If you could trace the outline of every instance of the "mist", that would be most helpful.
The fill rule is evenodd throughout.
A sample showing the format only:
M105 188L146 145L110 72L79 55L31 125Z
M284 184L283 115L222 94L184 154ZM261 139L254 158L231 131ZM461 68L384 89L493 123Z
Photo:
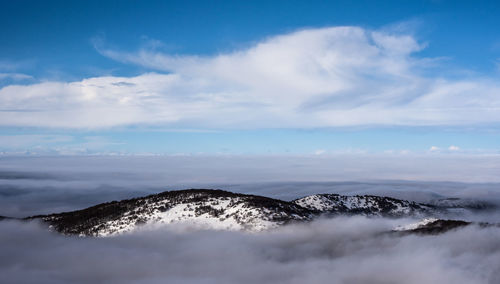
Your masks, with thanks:
M194 157L164 156L143 157L125 156L90 156L70 157L66 156L44 157L0 157L0 216L22 217L81 209L100 203L151 194L169 190L192 188L217 188L241 193L261 195L284 200L290 200L317 193L336 193L348 195L363 194L372 194L424 202L446 197L478 199L498 203L500 199L500 185L499 181L500 163L493 157L373 157L355 155L328 157L283 157L205 156ZM480 182L470 176L483 178Z
M402 236L384 233L404 220L370 219L359 217L320 220L307 224L285 226L278 230L256 234L218 231L198 231L177 226L172 226L153 231L141 230L131 234L108 238L65 237L51 232L36 223L0 222L0 273L5 283L468 283L498 283L500 279L500 228L490 228L468 227L436 236Z
M50 231L47 227L35 222L0 221L0 274L4 283L346 283L500 283L500 228L473 225L436 236L397 235L389 232L397 226L410 223L417 220L355 217L338 217L330 219L320 219L310 223L288 225L272 231L253 233L201 230L179 225L171 225L151 230L146 227L132 233L106 238L64 236ZM237 192L262 195L287 200L315 193L374 194L425 202L446 197L458 197L498 202L500 189L493 173L483 172L483 176L490 176L489 183L464 182L465 170L454 172L448 168L449 176L462 176L443 181L433 179L432 171L419 164L397 169L400 162L378 169L355 158L333 159L317 158L169 157L4 157L0 159L0 215L18 217L80 209L103 202L150 194L166 190L189 188L218 188ZM500 218L497 210L481 214L467 214L460 219L497 223ZM405 173L418 166L422 176L409 180ZM495 168L490 160L489 166L470 165L467 170L478 168ZM452 160L441 161L441 166L457 162ZM392 176L382 173L393 168ZM470 160L459 160L462 166Z

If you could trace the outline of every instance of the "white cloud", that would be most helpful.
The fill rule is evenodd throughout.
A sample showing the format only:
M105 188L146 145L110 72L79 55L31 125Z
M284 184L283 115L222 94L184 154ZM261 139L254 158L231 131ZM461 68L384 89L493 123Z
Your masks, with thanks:
M487 228L475 226L459 229L435 236L396 236L385 233L395 226L416 221L405 219L394 220L380 218L336 217L299 225L289 225L273 231L257 234L217 231L195 231L172 225L150 231L142 231L114 238L82 238L57 236L38 224L5 221L0 223L0 272L5 283L34 283L33 278L38 283L94 283L98 282L114 284L145 283L242 283L405 283L409 284L432 283L474 284L499 282L500 229L496 227ZM73 200L66 196L58 196L58 200Z
M169 74L148 73L134 77L97 77L75 82L44 82L25 86L13 85L0 89L0 125L82 128L108 127L136 124L158 124L191 128L227 128L324 127L362 125L458 125L500 122L500 86L495 80L487 78L459 79L433 78L424 76L430 58L416 59L411 55L425 47L409 35L367 30L355 26L303 30L266 39L246 49L212 56L175 56L144 49L134 53L127 53L100 48L102 54L119 61L140 65Z
M317 155L322 155L326 153L326 150L322 149L319 149L315 151L314 154Z
M451 151L457 151L461 149L457 146L452 145L450 146L449 146L448 150Z
M438 151L441 149L439 147L435 146L431 146L429 150L429 151L434 152Z

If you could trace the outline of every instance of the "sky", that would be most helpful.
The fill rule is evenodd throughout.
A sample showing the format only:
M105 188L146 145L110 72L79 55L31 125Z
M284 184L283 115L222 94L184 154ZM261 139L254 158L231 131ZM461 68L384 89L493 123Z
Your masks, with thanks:
M401 0L365 1L276 0L270 1L162 1L98 0L76 1L0 0L0 216L21 217L74 210L105 202L179 189L212 188L289 200L316 193L371 194L424 202L448 197L500 203L500 2L496 1ZM141 231L113 238L71 238L50 232L36 223L0 221L0 275L14 283L158 283L171 282L194 283L388 283L500 283L500 228L475 226L435 236L392 236L386 232L413 219L336 218L288 226L260 234L214 231L194 231L174 225L154 231ZM467 220L498 223L498 210L461 216Z
M500 4L496 1L148 1L2 1L0 6L0 153L6 155L166 154L171 155L311 155L361 154L392 155L498 155L500 151L500 70Z

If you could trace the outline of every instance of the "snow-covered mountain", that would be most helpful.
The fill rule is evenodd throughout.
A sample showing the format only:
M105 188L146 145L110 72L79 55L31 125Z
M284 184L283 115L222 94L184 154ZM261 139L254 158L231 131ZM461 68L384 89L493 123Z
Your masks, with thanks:
M241 194L220 190L196 189L169 191L144 197L105 203L77 211L29 217L24 220L38 219L46 223L53 229L64 234L87 236L107 236L132 231L140 227L151 228L168 224L185 224L199 228L230 230L260 231L275 228L288 223L309 221L319 216L343 214L388 217L432 217L447 210L434 205L427 205L393 198L368 195L346 196L335 194L317 194L297 199L290 202L261 196Z
M131 231L140 226L156 226L173 223L182 223L210 229L259 231L277 227L290 222L311 220L315 216L315 212L297 205L293 203L260 196L240 194L219 190L190 189L192 190L169 191L145 197L105 203L82 210L64 213L33 217L29 219L40 219L49 224L55 230L65 234L70 234L94 236L106 236Z
M394 229L393 232L405 234L409 234L432 235L439 234L474 224L484 227L498 226L497 225L485 223L474 223L461 220L448 220L432 218L426 218L416 223L410 224L404 226L400 226Z
M408 216L425 216L433 214L438 210L435 206L421 204L404 200L395 199L395 198L366 195L347 196L335 194L316 194L293 200L294 203L308 209L319 211L323 213L344 214L360 214L370 216L399 217Z

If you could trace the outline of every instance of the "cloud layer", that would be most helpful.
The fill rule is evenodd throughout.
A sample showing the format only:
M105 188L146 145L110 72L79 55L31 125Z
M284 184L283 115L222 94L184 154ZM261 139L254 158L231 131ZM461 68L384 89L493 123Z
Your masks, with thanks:
M119 77L111 76L90 78L75 82L45 82L29 85L10 85L0 89L0 124L4 126L27 126L81 128L94 128L141 124L158 125L175 125L203 128L321 127L363 125L458 125L500 122L500 86L491 78L450 79L445 76L425 75L435 73L433 59L415 57L414 54L426 47L410 35L368 30L357 27L334 27L302 30L265 39L245 49L211 56L181 55L170 55L146 49L130 53L98 47L99 53L121 62L137 64L159 73L147 73L133 77Z
M437 236L391 236L383 233L399 225L406 224L416 220L351 217L320 220L307 224L286 226L276 231L255 234L215 231L194 231L190 228L174 225L154 231L141 230L132 234L109 238L65 237L51 232L35 223L0 221L0 274L6 283L216 283L328 283L343 284L366 283L451 283L455 284L496 283L500 282L500 228L469 227ZM22 216L83 208L100 202L142 195L188 184L207 185L219 182L227 185L216 187L242 192L292 198L318 192L395 195L399 197L440 198L439 194L450 196L494 199L499 197L498 184L475 184L416 182L275 182L281 180L328 180L370 174L380 177L390 167L415 174L411 167L421 163L429 167L415 166L431 171L448 169L458 176L471 169L471 160L461 161L469 165L466 169L454 159L442 165L444 157L432 161L415 159L402 161L398 164L371 160L373 165L367 165L367 159L317 159L288 157L274 160L264 157L120 157L2 157L0 165L0 215ZM464 216L469 219L498 223L498 210L483 216ZM492 162L498 164L498 158L491 161L480 160L481 170L491 170L490 175L497 177L498 170L490 168ZM453 166L462 169L461 173L453 171ZM411 168L402 169L405 164Z
M499 228L483 229L472 227L438 236L420 237L413 236L401 237L388 236L380 233L391 229L395 224L395 220L369 219L352 217L318 221L307 225L285 227L275 232L256 234L248 234L233 232L187 231L180 227L154 231L145 231L130 235L104 239L67 237L52 234L34 224L19 224L0 221L0 271L3 281L10 283L336 283L348 284L361 283L452 283L456 284L495 283L500 282L500 251Z
M260 195L288 200L318 193L336 193L349 195L362 194L372 194L424 202L445 197L453 197L477 199L500 203L500 162L498 157L403 157L357 156L349 155L332 157L244 157L202 157L154 157L89 156L75 157L0 157L0 215L15 217L20 217L81 209L101 203L156 193L168 190L192 188L216 188L237 192ZM446 179L454 182L438 182Z

